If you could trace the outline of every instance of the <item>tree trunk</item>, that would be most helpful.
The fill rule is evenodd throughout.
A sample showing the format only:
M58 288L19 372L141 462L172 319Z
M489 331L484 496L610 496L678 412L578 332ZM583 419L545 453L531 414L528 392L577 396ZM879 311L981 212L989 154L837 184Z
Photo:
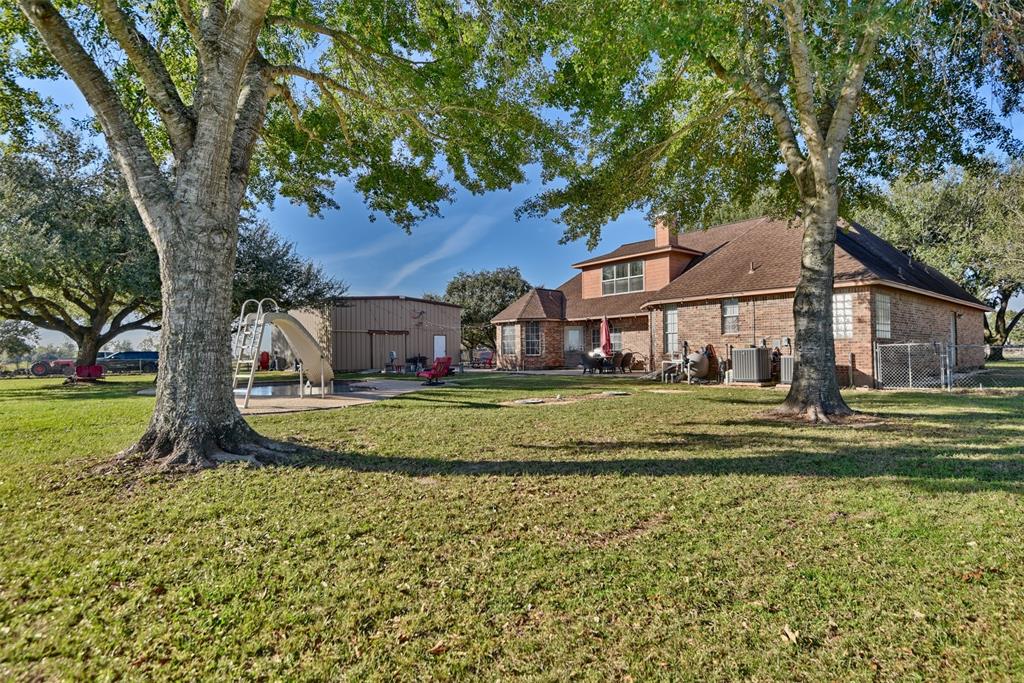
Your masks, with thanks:
M812 422L829 421L831 417L853 414L840 394L836 375L832 309L832 295L834 276L834 257L838 202L834 188L826 197L805 203L800 280L797 286L794 299L795 332L793 381L785 401L775 410L778 414L801 416Z
M232 385L232 361L230 352L231 318L231 286L238 226L235 222L214 226L193 211L191 216L174 222L179 226L158 248L162 281L162 328L156 405L147 432L127 454L155 462L164 467L179 466L199 468L212 466L217 460L232 459L254 460L254 456L267 455L268 444L246 424L235 404Z
M90 366L96 364L99 347L99 340L98 335L88 331L75 340L78 347L76 361L76 366Z

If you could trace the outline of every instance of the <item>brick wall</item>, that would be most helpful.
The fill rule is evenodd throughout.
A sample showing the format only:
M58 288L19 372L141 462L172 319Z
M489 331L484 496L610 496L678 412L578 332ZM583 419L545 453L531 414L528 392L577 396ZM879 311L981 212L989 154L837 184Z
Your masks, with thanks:
M977 348L961 348L957 356L957 367L979 367L985 360L984 343L983 311L976 309L927 297L911 292L885 287L876 287L876 293L890 296L891 337L887 339L878 339L879 343L918 342L950 342L953 334L952 323L953 315L956 314L956 342L960 345L978 345Z
M792 344L795 334L792 293L754 297L739 297L738 333L723 333L722 300L713 300L679 305L679 346L685 341L694 349L713 343L720 357L728 357L730 347L747 347L760 344L764 338L770 348L778 345L783 354L791 354L793 350L782 343L788 337ZM850 293L853 297L853 336L849 339L837 339L835 347L840 383L849 384L850 353L853 353L854 381L857 385L871 385L873 369L871 303L870 289L866 287L837 289L841 293ZM656 362L666 357L664 335L662 329L663 313L659 310L655 317L657 330L655 337Z
M564 366L563 343L563 329L564 323L560 321L539 321L541 344L540 355L525 355L524 337L527 323L525 321L519 324L511 324L515 329L515 352L511 354L503 354L501 344L502 329L508 325L504 324L496 325L496 367L507 370L520 369L545 369L560 368Z

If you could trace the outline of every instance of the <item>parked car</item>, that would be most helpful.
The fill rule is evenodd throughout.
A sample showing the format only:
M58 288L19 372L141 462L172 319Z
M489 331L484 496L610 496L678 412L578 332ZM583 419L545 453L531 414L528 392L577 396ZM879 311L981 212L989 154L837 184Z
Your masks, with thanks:
M121 351L96 360L98 365L103 368L104 374L123 372L142 372L149 373L156 372L158 368L159 354L155 351Z

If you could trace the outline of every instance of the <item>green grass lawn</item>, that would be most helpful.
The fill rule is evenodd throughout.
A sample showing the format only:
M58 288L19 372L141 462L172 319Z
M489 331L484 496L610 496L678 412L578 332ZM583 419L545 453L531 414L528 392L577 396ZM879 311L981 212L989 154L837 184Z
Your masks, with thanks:
M477 376L458 377L460 384L356 408L254 418L259 431L319 449L292 465L254 469L230 465L195 475L123 480L89 470L141 434L154 400L133 393L151 377L117 378L100 387L60 387L59 379L0 381L0 679L72 678L275 679L720 679L1020 679L1024 665L1024 395L853 392L847 398L858 409L883 418L872 425L815 428L762 421L757 416L783 396L772 390L673 387L674 393L654 393L663 387L607 378ZM561 405L501 406L508 399L594 393L612 387L633 395Z

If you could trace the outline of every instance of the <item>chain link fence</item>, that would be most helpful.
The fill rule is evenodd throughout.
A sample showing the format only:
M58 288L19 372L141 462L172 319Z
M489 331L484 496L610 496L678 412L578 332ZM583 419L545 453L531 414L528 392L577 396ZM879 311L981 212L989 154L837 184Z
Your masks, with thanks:
M875 386L880 388L941 389L951 391L955 389L989 389L993 388L1024 389L1024 346L998 346L971 344L926 343L913 342L909 343L875 344Z

